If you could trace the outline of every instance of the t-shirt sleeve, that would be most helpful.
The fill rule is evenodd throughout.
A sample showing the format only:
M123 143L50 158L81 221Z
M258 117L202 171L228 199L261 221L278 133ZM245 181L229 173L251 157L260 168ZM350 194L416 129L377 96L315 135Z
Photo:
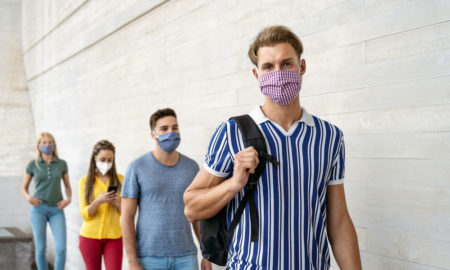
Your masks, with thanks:
M341 134L338 146L337 153L335 156L331 170L330 178L328 182L328 185L333 185L342 184L344 179L345 167L345 150L344 137L341 131L340 136Z
M94 217L95 216L90 216L88 210L89 206L86 201L85 198L85 190L86 178L88 177L84 176L79 182L79 203L80 213L83 219L83 220L88 221L93 219Z
M233 161L231 153L229 148L227 134L227 130L228 126L227 122L223 122L215 131L210 141L204 164L204 168L209 172L214 175L218 177L226 177L230 175L232 171L233 167Z
M198 172L199 170L199 165L194 161L193 170L195 172L195 176Z
M62 175L68 174L68 169L67 162L65 161L63 161L62 170Z
M139 198L140 196L140 186L138 181L138 177L136 173L136 169L133 163L128 167L128 168L126 172L125 177L122 184L122 188L120 196L123 198L123 197L132 198Z
M26 168L26 174L33 176L34 176L33 169L33 164L34 166L33 162L35 161L30 161L32 162L29 162Z

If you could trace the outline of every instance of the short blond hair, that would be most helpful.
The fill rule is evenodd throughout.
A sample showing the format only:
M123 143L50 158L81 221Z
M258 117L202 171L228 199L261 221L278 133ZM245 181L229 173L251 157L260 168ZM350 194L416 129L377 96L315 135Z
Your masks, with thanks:
M288 27L279 25L265 27L257 36L249 48L248 55L252 63L257 66L258 59L257 55L259 48L268 46L271 47L278 44L283 43L287 43L291 45L294 49L299 59L303 52L303 46L301 41L296 34L293 33Z

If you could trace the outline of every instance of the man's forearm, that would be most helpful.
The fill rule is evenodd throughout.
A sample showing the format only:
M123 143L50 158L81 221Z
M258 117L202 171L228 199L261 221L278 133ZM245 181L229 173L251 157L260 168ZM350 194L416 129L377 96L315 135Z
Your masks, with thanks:
M129 264L134 263L138 261L136 247L136 235L134 221L132 218L123 218L122 222L122 226L123 242L125 247L128 260Z
M334 256L341 270L360 270L362 269L359 249L357 237L355 229L350 217L347 217L339 227L332 230L329 235L330 241Z
M185 214L188 219L192 222L202 219L210 218L219 212L235 195L239 191L233 184L230 179L223 182L216 186L205 188L204 189L190 190L186 191L184 195L185 205Z

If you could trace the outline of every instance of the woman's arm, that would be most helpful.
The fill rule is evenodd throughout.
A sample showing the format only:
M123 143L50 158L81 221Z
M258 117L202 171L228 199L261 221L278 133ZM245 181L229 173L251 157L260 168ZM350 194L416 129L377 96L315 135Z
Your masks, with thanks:
M62 210L63 209L68 205L70 204L72 195L72 191L71 189L69 177L67 173L62 176L65 187L65 191L67 199L61 201L56 204L57 207Z
M101 204L112 200L111 197L111 193L105 192L104 192L100 194L99 195L88 207L88 213L89 217L93 217L95 215L98 208Z
M113 206L119 213L120 215L121 211L121 200L119 196L119 194L120 193L116 192L114 194L113 192L114 198L111 202L110 202Z
M31 181L32 177L30 174L26 174L24 178L24 179L21 190L23 195L26 199L31 205L36 206L40 204L41 202L40 200L31 196L28 191L29 185Z
M110 202L118 212L120 215L121 213L121 201L120 192L118 191L117 190L114 194L114 200L111 202ZM119 189L123 184L123 177L122 175L118 175L118 179L120 183Z
M110 192L102 192L89 204L88 205L85 199L85 184L86 178L80 180L79 185L79 199L80 213L82 217L84 220L88 220L92 219L95 215L99 206L104 203L109 201L113 199L114 194Z

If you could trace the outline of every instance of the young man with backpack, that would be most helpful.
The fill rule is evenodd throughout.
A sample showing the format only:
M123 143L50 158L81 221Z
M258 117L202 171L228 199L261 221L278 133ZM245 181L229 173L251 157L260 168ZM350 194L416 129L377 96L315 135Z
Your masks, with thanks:
M204 253L209 254L211 247L214 253L218 242L228 243L226 265L228 269L330 269L328 239L340 269L362 269L356 233L347 209L343 186L345 149L342 131L335 126L308 113L300 104L299 94L303 75L306 70L305 60L300 58L304 48L297 36L284 26L271 26L261 31L249 48L249 57L254 65L253 72L265 97L263 106L257 107L249 114L260 130L267 144L264 150L254 148L242 131L247 129L232 119L219 125L210 142L204 165L184 194L185 214L190 221L205 220L202 229L208 233L212 228L208 222L224 213L228 229L238 215L236 227L229 229L229 236L217 237L201 243ZM249 176L258 171L259 162L264 162L262 174L256 182L249 184ZM235 213L243 210L242 215Z

